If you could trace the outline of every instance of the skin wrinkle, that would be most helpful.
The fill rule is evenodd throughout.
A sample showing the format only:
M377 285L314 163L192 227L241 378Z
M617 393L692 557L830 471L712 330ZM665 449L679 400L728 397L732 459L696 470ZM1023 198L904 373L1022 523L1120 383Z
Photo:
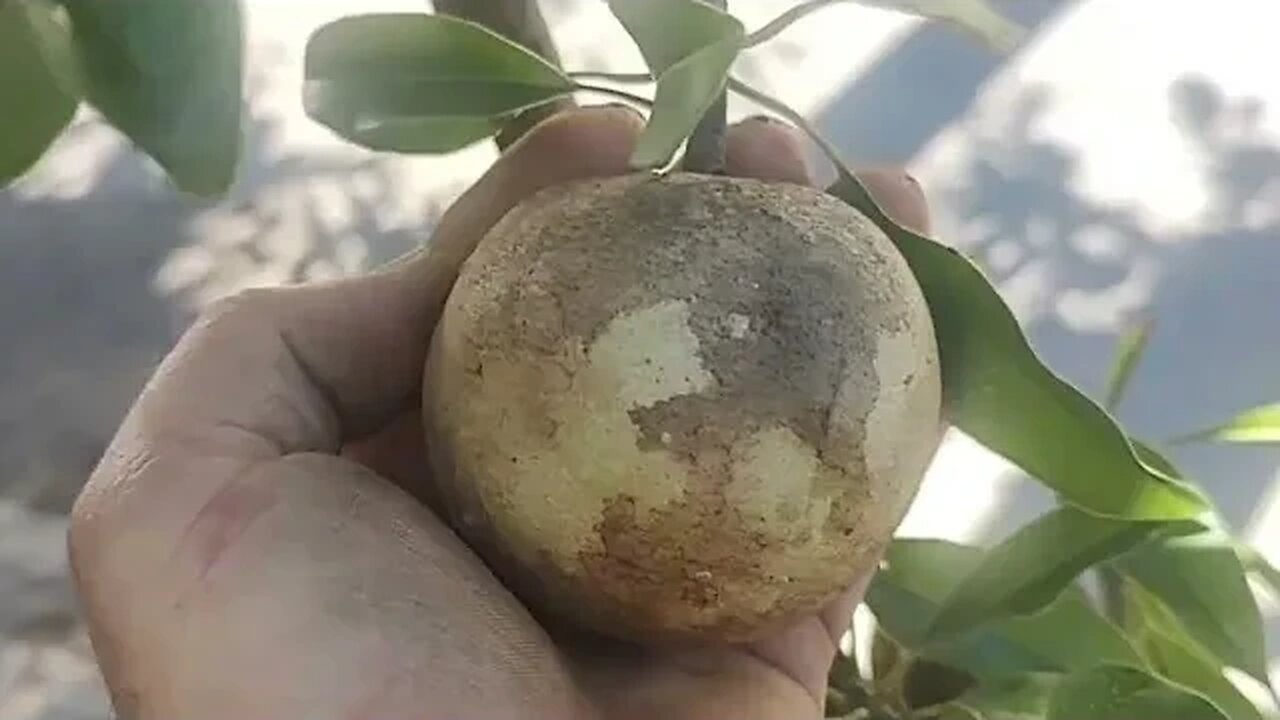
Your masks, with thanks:
M377 349L393 366L382 373L372 374L363 372L360 365L364 362L360 348L354 347L338 353L314 346L331 333L332 322L314 308L309 308L305 298L292 298L290 303L283 299L276 303L284 308L278 331L284 344L303 375L327 399L327 406L336 410L339 437L346 439L367 436L380 429L386 422L378 418L389 408L398 413L412 411L415 399L420 393L420 377L406 383L398 379L411 373L399 369L419 368L425 355L420 339L413 336ZM334 310L350 315L352 324L361 323L356 317L365 316L363 333L388 334L375 328L400 315L407 315L414 326L429 326L427 319L418 317L429 315L436 301L429 290L432 286L416 278L422 272L413 266L400 266L394 270L383 269L380 274L391 282L405 285L405 294L423 300L402 311L387 306L389 301L367 288L356 286L342 308ZM360 393L341 392L334 379L359 377L364 388ZM312 289L319 294L327 288L321 286Z
M260 459L267 459L283 455L285 450L279 443L256 432L250 427L232 420L227 420L214 424L211 428L211 435L223 430L230 430L238 433L244 441L261 447ZM191 444L197 445L194 439Z
M268 365L272 371L266 389L245 400L258 404L250 422L236 421L214 403L194 406L186 394L168 393L150 409L151 414L168 420L158 420L159 433L170 432L166 426L178 419L181 432L190 427L193 433L208 434L209 426L196 424L204 421L211 425L240 422L248 432L271 441L283 452L336 451L340 443L341 431L333 395L311 370L303 365L298 353L277 323L283 313L277 307L290 303L274 299L280 291L259 289L218 301L202 317L180 342L174 356L165 362L149 386L154 393L183 380L182 370L209 362L197 351L210 347L230 348L233 355L224 359L225 367Z
M319 380L319 376L313 368L309 367L306 361L294 346L287 329L281 328L276 332L291 368L301 376L303 386L313 388L320 398L313 407L325 409L340 407L340 400L331 389ZM342 444L342 438L350 436L349 428L344 428L341 418L336 412L322 410L319 417L310 418L321 427L312 435L325 438L324 448L307 448L295 447L291 450L326 450L337 453ZM284 407L292 409L305 423L309 415L286 401Z

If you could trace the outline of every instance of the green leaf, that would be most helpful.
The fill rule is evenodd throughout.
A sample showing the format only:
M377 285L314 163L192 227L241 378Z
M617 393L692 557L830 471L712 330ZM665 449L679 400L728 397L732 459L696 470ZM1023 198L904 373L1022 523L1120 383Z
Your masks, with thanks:
M1147 672L1131 667L1107 664L1074 673L1062 679L1051 696L1046 720L1231 720L1207 699L1194 691L1177 686Z
M725 89L729 70L744 45L745 29L736 18L697 0L610 0L610 7L638 46L652 74L657 80L652 111L631 158L631 164L639 169L665 165Z
M1227 664L1266 682L1266 657L1261 614L1246 578L1246 570L1237 553L1234 541L1219 530L1208 530L1191 536L1162 538L1150 542L1115 562L1115 566L1168 606L1177 617L1190 636Z
M0 187L18 178L40 159L48 147L73 118L78 105L70 43L70 30L55 7L40 0L0 0L0 107L11 108L0 115Z
M894 706L903 706L903 683L906 673L914 659L913 655L887 633L883 627L876 625L871 651L871 682L868 688L868 694Z
M888 8L948 22L974 35L998 51L1008 52L1014 49L1025 33L1024 29L1004 16L985 0L857 0L864 4Z
M902 697L907 707L914 709L932 707L946 703L960 697L975 685L976 679L970 674L952 666L923 658L912 661L906 670L902 685Z
M1262 712L1236 688L1223 674L1223 665L1186 633L1178 619L1163 603L1132 580L1125 582L1126 616L1131 632L1159 674L1172 681L1202 693L1234 720L1263 720Z
M878 683L885 678L898 673L901 667L911 659L904 651L900 644L884 631L883 627L877 626L873 638L871 657L872 665L872 677Z
M1171 441L1176 444L1205 440L1235 443L1280 443L1280 402L1254 408L1244 412L1223 424L1184 435Z
M1246 569L1250 574L1255 575L1269 587L1277 599L1280 599L1280 570L1255 549L1239 542L1236 547L1238 557Z
M838 690L847 697L863 694L861 673L855 656L838 652L830 670L828 674L828 685Z
M980 443L1017 465L1067 500L1094 514L1121 519L1142 520L1194 519L1206 509L1200 496L1140 463L1129 441L1106 412L1043 365L1028 344L1013 314L977 267L959 252L897 225L875 203L860 182L842 167L839 179L829 191L869 217L888 234L909 263L930 307L941 356L945 402L950 420Z
M1186 644L1154 629L1147 637L1144 646L1149 656L1161 675L1174 682L1197 691L1210 700L1232 720L1265 720L1262 712L1224 676L1221 666L1215 664L1210 657Z
M1121 336L1118 345L1117 353L1108 378L1104 406L1111 411L1118 406L1123 397L1133 373L1142 357L1149 342L1154 326L1152 321L1148 320L1139 324Z
M1062 676L1054 674L1025 674L993 679L980 685L950 704L947 711L964 711L951 716L959 719L976 718L980 720L1042 720L1047 712L1051 695ZM941 716L944 720L949 716L945 713Z
M1169 478L1179 479L1183 477L1181 473L1173 463L1163 454L1152 446L1144 442L1131 438L1130 440L1134 448L1137 457L1142 463Z
M305 59L304 105L309 116L348 140L375 150L420 153L444 153L459 149L497 133L502 119L564 96L575 89L572 81L542 57L475 23L451 16L414 13L388 13L345 17L321 27L309 38Z
M956 703L952 703L942 707L936 716L937 720L989 720L987 717L971 709ZM1004 718L996 716L995 720L1041 720L1042 716L1036 716L1028 717L1024 715L1023 717L1016 716Z
M501 121L489 118L450 118L428 117L398 118L389 117L356 125L347 137L372 150L405 153L442 154L460 149L490 137L501 129Z
M1191 523L1180 523L1175 526L1185 534L1202 529L1222 529L1228 526L1213 501L1178 469L1167 456L1152 446L1134 438L1130 438L1136 454L1142 464L1178 485L1187 493L1197 497L1203 509L1193 522L1200 527L1196 530Z
M739 39L732 38L709 46L673 66L659 77L656 87L652 113L638 141L630 161L632 166L638 168L660 167L666 164L679 147L692 132L724 88L728 71L739 51Z
M1130 550L1164 525L1160 523L1139 523L1096 517L1070 506L1063 506L1051 511L1023 527L1002 543L986 552L981 563L947 598L935 618L929 632L929 638L951 637L991 621L1035 612L1050 604L1089 567Z
M697 0L608 0L609 7L636 44L647 66L655 78L689 56L708 46L728 38L743 35L743 26L734 17L715 7Z
M241 67L243 47L241 9L238 0L63 0L71 18L88 100L115 126L162 166L180 189L199 195L216 195L231 186L240 152L242 93Z
M886 567L875 575L866 598L883 631L912 652L965 670L981 678L1030 672L1056 672L1090 666L1102 660L1142 665L1143 660L1119 630L1098 614L1089 604L1080 588L1071 588L1038 614L1001 620L954 639L930 640L926 634L943 602L984 559L981 549L939 540L895 539L886 556Z
M1185 634L1185 630L1175 614L1166 605L1131 578L1122 575L1120 579L1125 611L1124 629L1140 648L1146 634L1152 628L1175 634Z

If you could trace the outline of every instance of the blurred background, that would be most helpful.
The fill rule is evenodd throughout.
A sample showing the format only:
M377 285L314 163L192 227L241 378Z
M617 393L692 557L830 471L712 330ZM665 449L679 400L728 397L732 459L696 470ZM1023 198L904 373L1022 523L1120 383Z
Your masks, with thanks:
M933 201L937 236L972 253L989 272L1050 367L1099 398L1119 333L1150 317L1157 327L1119 414L1137 436L1157 441L1229 418L1241 409L1280 399L1280 89L1275 76L1280 5L1256 0L1010 0L1000 5L1029 31L1016 53L998 57L954 31L883 11L841 4L803 22L741 62L739 74L804 111L855 163L906 165ZM86 111L31 174L0 194L0 604L0 718L7 720L105 720L109 715L69 588L64 552L65 513L128 405L158 360L203 304L244 287L342 275L373 267L428 239L435 217L495 156L487 145L438 159L377 155L346 145L301 114L301 58L308 34L322 22L353 12L423 8L422 0L248 0L248 147L233 194L216 204L178 196L150 163ZM1047 494L963 436L951 434L900 534L989 543L1049 506ZM1280 563L1280 448L1200 445L1173 450L1173 457L1214 496L1235 529ZM600 0L542 0L568 69L640 70L641 60ZM730 0L730 9L755 28L795 0ZM1280 676L1280 609L1266 600L1273 676ZM734 119L755 112L748 104L731 104Z

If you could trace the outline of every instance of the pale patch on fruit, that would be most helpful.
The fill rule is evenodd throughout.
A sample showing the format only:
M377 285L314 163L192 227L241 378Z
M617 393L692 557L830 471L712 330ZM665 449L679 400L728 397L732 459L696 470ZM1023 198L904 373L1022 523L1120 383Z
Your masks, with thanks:
M607 502L621 495L633 498L640 517L681 497L687 485L688 468L668 452L641 450L639 433L628 411L715 387L715 377L704 368L698 339L689 326L689 308L684 300L664 300L613 318L587 348L582 338L567 337L553 359L489 357L484 364L484 381L470 391L464 412L475 413L485 407L501 413L497 417L471 420L468 425L499 434L512 449L508 457L492 454L477 460L494 464L492 475L499 478L500 497L489 496L488 503L497 502L521 511L496 514L505 534L534 541L567 566L582 550L592 550L598 541L595 527ZM522 403L512 403L511 393L548 386L546 378L554 376L569 385ZM534 364L542 367L536 379L527 375ZM531 408L528 414L502 410L513 407ZM551 430L538 432L539 425Z
M571 379L567 391L541 396L534 413L469 420L469 426L495 428L510 449L509 458L492 453L475 460L491 466L486 472L498 480L493 487L482 489L486 504L495 503L515 509L494 513L494 519L506 536L544 548L561 568L570 569L580 551L598 549L599 539L596 526L608 501L622 494L634 499L637 513L643 515L681 497L687 485L687 468L666 452L644 452L638 446L638 433L627 413L635 401L618 393L619 368L583 354L579 338L569 338L570 344L578 344L577 352L567 348L561 359ZM498 410L506 406L494 394L533 384L522 371L530 366L529 358L512 363L506 359L485 363L486 382L474 388L469 411L482 407ZM547 420L555 429L550 436L536 431L534 423Z
M650 407L662 401L683 395L700 393L714 386L715 378L703 366L699 340L690 327L690 311L687 303L680 300L668 300L613 318L598 338L593 343L587 355L595 371L611 373L616 379L617 394L631 409Z
M746 338L750 331L750 317L737 313L730 313L727 317L726 322L730 336L734 339L742 339Z
M932 429L915 426L921 417L928 417L927 408L936 407L941 400L937 369L929 366L932 354L920 351L934 340L920 333L930 330L929 323L917 322L900 332L883 332L877 339L876 352L873 361L879 381L879 391L873 401L865 423L866 433L864 455L867 471L875 476L890 477L912 477L924 470L920 464L932 454L919 452L920 443L907 439L915 437L928 437Z
M734 447L733 480L725 490L728 502L746 517L760 522L761 527L772 528L784 527L798 530L804 535L818 532L830 513L831 498L815 491L815 483L823 469L815 450L789 428L778 426L756 432Z

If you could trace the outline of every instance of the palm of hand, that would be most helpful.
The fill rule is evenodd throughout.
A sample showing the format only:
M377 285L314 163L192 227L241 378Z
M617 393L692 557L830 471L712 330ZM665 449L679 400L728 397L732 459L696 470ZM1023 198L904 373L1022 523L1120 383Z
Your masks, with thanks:
M854 588L823 612L800 620L748 647L687 648L667 651L642 648L572 631L549 630L514 600L470 549L450 542L442 548L454 555L458 563L473 569L462 581L483 584L478 594L487 599L480 607L453 605L448 624L471 625L495 618L517 653L489 665L508 667L508 677L488 680L506 684L511 676L556 677L546 687L559 687L555 697L543 698L542 703L561 708L580 704L585 717L595 720L712 720L749 717L755 720L801 720L822 717L826 677L841 634L863 587ZM348 451L349 456L393 479L429 504L434 501L430 486L420 483L428 475L419 423L410 415L386 433Z
M855 589L820 616L806 618L750 647L659 653L549 633L432 512L422 435L415 421L427 341L460 265L485 231L522 198L555 182L624 172L641 123L635 115L615 108L575 112L546 121L509 152L441 218L430 249L371 276L331 284L248 293L212 308L190 330L149 382L75 506L69 540L72 566L96 653L119 716L128 720L172 719L306 720L649 720L800 720L817 717L837 635L861 590ZM729 172L782 181L807 181L803 153L794 134L778 125L749 121L733 128L726 141ZM923 209L917 189L902 187L900 173L865 177L887 211L920 226Z

